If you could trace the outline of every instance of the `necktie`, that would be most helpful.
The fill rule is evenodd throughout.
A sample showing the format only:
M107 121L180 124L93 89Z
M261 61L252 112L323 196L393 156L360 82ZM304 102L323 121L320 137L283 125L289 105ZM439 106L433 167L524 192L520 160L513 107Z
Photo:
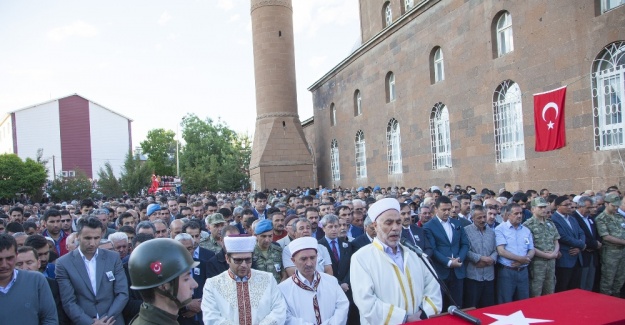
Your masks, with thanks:
M332 251L334 255L336 260L339 261L339 256L338 251L336 245L336 240L332 240L331 245L332 243Z

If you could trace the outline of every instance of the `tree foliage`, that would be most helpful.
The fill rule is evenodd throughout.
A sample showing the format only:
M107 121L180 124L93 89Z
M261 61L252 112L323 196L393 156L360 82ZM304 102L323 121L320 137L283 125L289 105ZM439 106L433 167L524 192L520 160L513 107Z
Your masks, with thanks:
M92 184L83 171L77 169L75 177L65 177L59 176L53 181L49 189L49 193L52 200L56 202L73 200L75 199L80 200L90 198L93 194Z
M148 132L146 140L142 141L140 144L142 150L148 157L148 165L152 168L154 173L158 175L174 175L176 170L175 165L176 144L175 135L173 131L160 128L158 129L153 129Z
M202 120L193 113L184 117L182 124L183 128L182 135L185 143L180 156L181 175L183 180L184 191L192 193L210 189L214 191L230 191L247 187L249 178L248 170L251 153L249 137L239 135L219 120L216 124L212 119Z
M141 190L146 188L150 185L151 179L151 170L147 164L142 163L138 155L133 156L131 153L128 153L125 160L124 165L122 169L120 181L121 186L129 195L134 197L141 193Z
M108 197L120 197L123 195L123 191L120 180L116 178L111 164L107 161L104 166L99 169L98 174L98 188L100 192L104 195Z
M0 198L4 198L9 200L13 199L20 194L26 194L30 196L35 195L41 188L47 179L47 175L44 167L35 160L28 158L23 162L16 154L4 154L0 156Z

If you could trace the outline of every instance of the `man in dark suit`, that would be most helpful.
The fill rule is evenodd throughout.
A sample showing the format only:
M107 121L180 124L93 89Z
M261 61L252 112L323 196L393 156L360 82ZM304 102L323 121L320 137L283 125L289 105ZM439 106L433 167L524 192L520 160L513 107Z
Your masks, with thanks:
M351 243L353 247L353 251L355 252L361 248L367 245L372 243L373 239L376 235L376 231L374 226L372 225L372 221L367 217L364 222L365 233L355 238Z
M359 324L359 315L358 310L353 301L352 292L350 286L350 262L353 251L351 243L345 241L341 241L338 237L340 229L338 217L332 214L326 214L321 220L321 224L324 230L325 236L317 242L327 248L331 258L333 274L342 288L350 302L350 306L347 324Z
M216 254L210 250L204 248L199 246L201 238L201 226L199 222L192 220L183 226L182 232L190 235L193 239L194 247L193 258L196 260L206 262Z
M305 217L310 221L311 225L311 236L317 239L318 240L324 238L325 234L323 228L319 227L320 215L318 208L314 207L310 207L305 209Z
M469 250L469 243L468 238L464 230L459 221L450 217L452 206L451 200L445 196L441 196L436 200L435 207L435 211L436 217L431 220L424 225L424 229L429 243L432 247L433 252L432 255L433 265L439 278L443 281L450 291L453 299L460 309L462 305L463 289L463 280L466 275L466 265L463 263ZM443 310L445 310L454 303L448 299L444 293L442 293L444 299Z
M556 281L555 292L559 292L579 288L581 284L581 268L583 261L581 252L586 249L586 241L584 233L576 220L571 216L573 213L571 206L571 202L568 196L559 196L555 201L556 211L552 214L551 219L555 224L560 236L559 242L561 257L556 260Z
M113 321L117 324L123 324L124 320L122 315L122 311L128 300L128 292L127 281L119 254L112 251L97 249L105 230L105 225L95 217L82 218L77 224L77 230L79 242L79 248L63 256L57 260L56 279L59 285L63 307L71 321L76 324L109 324Z
M582 196L579 200L577 209L573 215L583 232L584 231L586 248L582 252L582 256L583 262L581 272L581 281L580 288L592 292L594 284L596 271L599 261L598 251L600 250L602 245L600 241L594 220L590 218L591 210L595 204L591 197Z
M229 266L226 260L226 256L225 245L220 252L213 256L205 262L205 273L207 278L211 278L220 274L229 269ZM225 238L230 236L234 236L239 234L237 226L228 225L221 229L221 238ZM203 286L199 287L203 289Z
M400 203L400 213L402 220L402 229L401 238L404 238L410 243L421 248L423 252L429 256L433 255L432 254L432 250L430 245L428 241L423 228L419 227L412 223L412 212L409 205L405 203Z
M206 274L206 263L208 262L197 258L192 259L200 264L199 265L191 269L192 276L198 285L194 290L191 302L184 307L180 309L178 320L180 325L199 325L203 324L201 307L202 295L205 282L207 277ZM187 250L192 258L195 250L193 238L188 233L182 233L173 238L182 244Z

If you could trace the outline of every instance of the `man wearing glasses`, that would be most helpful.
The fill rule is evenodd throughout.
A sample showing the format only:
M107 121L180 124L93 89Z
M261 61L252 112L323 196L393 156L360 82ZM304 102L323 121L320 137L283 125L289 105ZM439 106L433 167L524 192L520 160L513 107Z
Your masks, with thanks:
M73 231L72 226L72 222L73 220L71 215L69 211L67 210L62 210L60 211L61 217L61 231L62 231L67 235L71 234Z
M256 237L241 235L223 238L226 251L226 260L229 266L228 270L216 276L206 280L201 306L204 324L232 323L237 324L284 324L286 320L286 304L274 278L271 273L251 269L253 254L256 243ZM237 304L235 309L231 303Z

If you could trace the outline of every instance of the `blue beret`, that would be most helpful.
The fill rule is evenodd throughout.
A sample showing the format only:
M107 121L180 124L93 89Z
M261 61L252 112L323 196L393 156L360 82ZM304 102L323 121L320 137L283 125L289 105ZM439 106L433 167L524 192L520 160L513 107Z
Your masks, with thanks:
M161 210L161 206L158 204L149 204L147 208L147 216L151 216L154 212L159 211Z
M255 230L255 234L257 235L273 230L273 228L271 220L265 219L257 223Z

